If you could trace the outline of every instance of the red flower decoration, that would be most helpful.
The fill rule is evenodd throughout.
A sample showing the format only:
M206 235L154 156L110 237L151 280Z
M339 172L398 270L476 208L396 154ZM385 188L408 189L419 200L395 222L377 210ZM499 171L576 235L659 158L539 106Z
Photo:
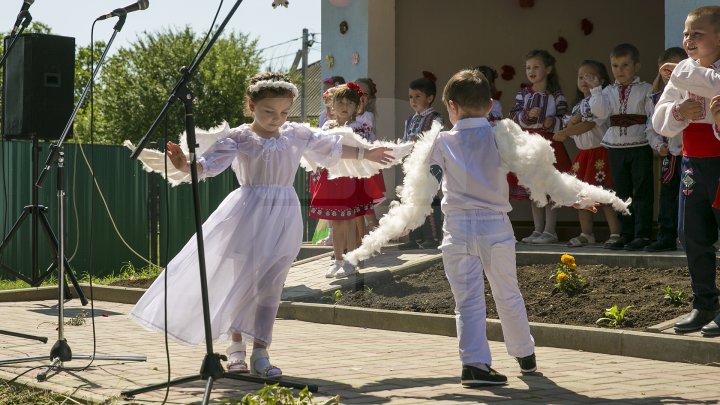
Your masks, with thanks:
M519 4L521 8L530 8L534 6L534 0L519 0Z
M500 76L504 79L504 80L509 81L513 79L515 74L515 70L512 66L508 65L503 65L501 68L502 72Z
M567 40L563 37L562 36L558 38L558 41L553 44L553 48L560 53L564 53L567 50L568 44Z
M431 72L429 71L422 71L422 73L423 77L428 79L434 82L438 81L437 80L436 76Z
M347 83L348 88L349 88L359 93L360 95L361 96L365 94L357 84L353 82L348 82L350 83Z
M581 30L583 31L584 35L588 35L592 32L594 27L591 21L584 17L581 21Z

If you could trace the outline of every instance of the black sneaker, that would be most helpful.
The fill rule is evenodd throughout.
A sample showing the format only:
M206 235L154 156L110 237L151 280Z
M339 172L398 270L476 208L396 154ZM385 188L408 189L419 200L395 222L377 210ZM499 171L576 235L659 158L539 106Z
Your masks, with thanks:
M491 385L503 385L507 383L507 377L499 373L487 365L488 372L476 367L468 365L462 365L461 384L466 387L475 387Z
M636 238L630 242L625 245L624 249L630 251L640 251L645 249L645 247L651 244L651 242L649 238Z
M408 241L397 246L401 250L406 250L421 249L420 244L416 241Z
M656 241L652 243L645 247L645 250L649 252L654 252L673 251L677 250L677 246L675 242Z
M419 244L420 247L424 249L437 249L439 246L439 241L435 240L426 240Z
M528 356L520 358L521 357L516 357L521 369L521 373L532 373L537 370L536 361L536 357L534 353Z
M615 250L623 250L627 244L631 242L630 238L625 236L620 236L615 242L610 244L606 244L604 247L608 249Z

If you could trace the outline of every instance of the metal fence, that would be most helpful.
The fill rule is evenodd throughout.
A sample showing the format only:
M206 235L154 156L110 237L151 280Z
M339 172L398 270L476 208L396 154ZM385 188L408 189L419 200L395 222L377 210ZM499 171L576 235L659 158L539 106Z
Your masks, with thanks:
M147 266L146 260L164 266L182 247L194 233L193 206L190 186L181 186L167 189L160 175L144 172L139 162L129 160L130 150L121 146L96 145L91 149L86 145L82 146L86 156L92 163L102 197L92 185L91 173L78 144L67 144L64 149L66 182L65 219L65 253L77 275L88 272L91 265L95 276L116 273L128 262L137 268ZM0 144L1 165L0 180L0 225L4 239L23 211L23 207L31 205L33 181L32 176L32 143L28 141L5 141ZM28 217L13 238L8 239L0 255L0 278L12 278L6 267L28 276L32 275L31 248L31 221ZM204 221L230 191L238 187L234 175L229 169L223 174L200 183L201 214ZM48 207L46 215L56 236L58 227L58 206L55 173L53 169L39 192L39 204ZM300 199L305 227L305 240L310 240L313 224L307 216L309 199L307 191L307 174L299 169L294 185ZM48 242L41 230L37 239L39 250L39 271L44 272L52 263L54 258ZM40 143L41 150L38 166L43 164L48 154L49 143Z

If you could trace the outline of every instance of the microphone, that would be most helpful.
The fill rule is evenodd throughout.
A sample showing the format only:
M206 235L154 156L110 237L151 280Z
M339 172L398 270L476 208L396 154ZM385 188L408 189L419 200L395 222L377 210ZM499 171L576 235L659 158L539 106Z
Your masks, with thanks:
M114 10L111 13L103 15L97 18L96 21L98 21L118 16L123 16L131 12L147 9L149 5L149 0L140 0L135 3L125 7Z
M15 24L11 33L11 35L15 35L15 34L19 29L23 20L27 15L28 17L28 12L27 12L30 7L34 2L34 0L24 0L24 1L17 18Z

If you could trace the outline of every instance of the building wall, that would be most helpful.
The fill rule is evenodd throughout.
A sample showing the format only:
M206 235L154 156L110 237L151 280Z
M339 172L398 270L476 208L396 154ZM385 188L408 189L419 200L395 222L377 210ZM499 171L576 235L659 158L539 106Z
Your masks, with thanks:
M699 7L707 5L720 5L720 1L698 0L673 0L665 2L665 48L677 46L682 47L682 34L686 17L689 12Z

